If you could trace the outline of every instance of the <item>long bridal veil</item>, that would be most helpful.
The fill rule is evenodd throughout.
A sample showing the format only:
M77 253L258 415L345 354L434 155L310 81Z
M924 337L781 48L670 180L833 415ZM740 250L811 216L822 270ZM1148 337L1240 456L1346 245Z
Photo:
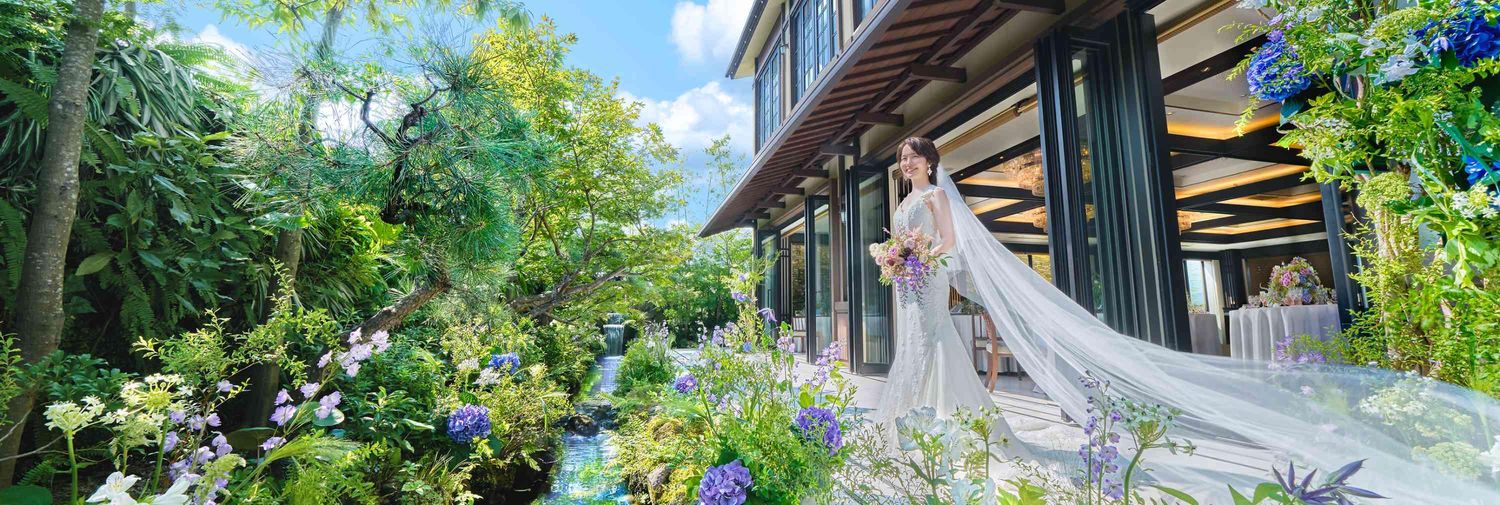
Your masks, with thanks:
M1087 372L1111 383L1111 391L1130 400L1171 406L1182 411L1174 434L1192 440L1200 449L1197 455L1166 455L1165 450L1148 455L1149 478L1218 503L1231 503L1226 484L1241 489L1270 479L1271 461L1292 461L1302 470L1310 467L1328 472L1356 460L1366 459L1364 467L1350 484L1370 489L1393 499L1385 503L1500 503L1500 493L1491 472L1500 472L1500 428L1500 402L1470 389L1376 368L1329 365L1270 366L1266 363L1178 352L1115 332L1036 273L1002 245L971 212L946 171L938 167L939 183L950 199L957 243L949 269L953 286L967 298L984 305L1009 349L1044 392L1074 420L1087 420L1089 392L1078 380Z

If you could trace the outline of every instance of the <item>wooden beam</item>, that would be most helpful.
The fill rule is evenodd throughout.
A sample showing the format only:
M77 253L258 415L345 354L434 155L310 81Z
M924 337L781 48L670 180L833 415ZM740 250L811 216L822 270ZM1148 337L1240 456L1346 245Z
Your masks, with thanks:
M904 124L904 118L901 114L896 114L876 112L861 112L856 115L855 120L860 123L867 124L879 124L901 126Z
M774 200L767 200L760 202L755 205L755 208L765 209L776 208L786 208L786 203L778 198Z
M1040 136L1036 136L1020 143L955 172L950 175L956 183L995 167L1007 160L1023 155L1037 149L1040 145Z
M1303 180L1304 173L1296 173L1254 182L1176 200L1179 209L1194 209L1201 206L1278 190L1286 189L1311 183Z
M990 232L1001 233L1025 234L1038 235L1045 235L1045 231L1027 223L990 221L984 224Z
M1030 190L1013 187L991 186L968 184L956 184L957 188L962 196L973 197L998 198L1020 200L1041 200L1043 197L1038 197L1032 194Z
M1264 219L1277 218L1285 218L1315 220L1321 219L1322 208L1320 202L1311 202L1285 207L1266 207L1232 204L1217 203L1201 205L1195 208L1196 211L1223 214L1254 216Z
M1265 35L1261 35L1215 55L1205 60L1164 78L1162 82L1162 90L1164 95L1169 95L1232 69L1237 65L1257 47L1263 44L1266 40Z
M1055 15L1063 13L1065 9L1064 1L1059 0L997 0L992 3L1003 8L1015 10L1037 12Z
M804 190L801 188L774 187L767 190L767 193L778 195L792 195L801 196L805 194Z
M911 66L910 75L911 79L961 83L966 81L967 75L965 69L957 67L916 64Z
M947 21L954 19L961 18L967 15L967 11L956 11L943 14L905 21L893 24L887 31L894 31L929 24Z
M983 222L987 222L1006 217L1019 213L1029 211L1044 205L1043 200L1029 200L1012 204L978 214L977 217Z
M821 178L825 179L829 177L828 173L822 170L804 169L799 168L791 170L791 175L795 177L814 178Z
M848 144L822 144L819 149L819 154L832 155L858 156L860 153L856 146Z

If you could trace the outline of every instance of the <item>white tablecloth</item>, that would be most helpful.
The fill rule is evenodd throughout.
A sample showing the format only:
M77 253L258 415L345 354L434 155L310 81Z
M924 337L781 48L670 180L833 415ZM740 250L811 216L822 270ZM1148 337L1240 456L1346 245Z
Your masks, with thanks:
M1231 348L1231 356L1249 360L1272 360L1275 341L1288 336L1308 335L1326 341L1339 332L1338 307L1334 304L1253 308L1245 308L1229 312L1229 332Z
M1216 314L1208 313L1191 313L1189 318L1192 352L1198 354L1223 355L1219 325L1219 318Z

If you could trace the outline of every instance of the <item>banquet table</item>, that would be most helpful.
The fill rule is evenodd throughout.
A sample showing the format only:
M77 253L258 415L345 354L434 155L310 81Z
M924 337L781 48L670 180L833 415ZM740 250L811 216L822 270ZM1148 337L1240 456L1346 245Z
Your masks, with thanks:
M1198 354L1223 355L1218 318L1218 315L1211 313L1191 313L1189 317L1192 352Z
M1309 335L1320 340L1327 341L1339 332L1338 307L1334 304L1314 305L1244 308L1229 312L1229 333L1232 357L1249 360L1269 361L1273 359L1275 341L1288 336Z

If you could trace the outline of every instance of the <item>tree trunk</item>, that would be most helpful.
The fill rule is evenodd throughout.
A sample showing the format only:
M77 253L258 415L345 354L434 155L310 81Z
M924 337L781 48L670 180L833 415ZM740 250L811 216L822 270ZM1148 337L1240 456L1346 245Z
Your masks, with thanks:
M280 367L275 363L265 363L256 367L253 374L249 411L249 424L255 426L261 426L267 423L274 407L274 399L280 387ZM286 286L276 286L272 293L293 288L300 265L304 229L298 228L278 231L274 256L286 272L278 279L286 279ZM325 11L323 31L318 43L313 47L313 60L319 67L331 62L338 27L342 22L344 12L342 6L336 6ZM298 141L307 149L316 149L316 114L321 100L316 89L304 103L298 126Z
M64 325L62 294L68 244L76 214L79 191L79 165L86 114L85 104L88 98L102 9L102 0L78 0L67 24L64 50L50 98L46 143L38 178L36 207L30 224L14 314L22 359L27 363L34 363L57 348ZM12 436L0 443L0 459L18 454L26 417L33 408L34 392L28 391L10 400L6 416L18 426ZM16 466L16 460L0 461L0 486L9 486Z
M439 270L429 279L401 298L395 303L382 309L362 323L359 327L363 335L370 335L379 331L388 331L400 323L413 312L433 299L451 289L451 280L446 271Z

